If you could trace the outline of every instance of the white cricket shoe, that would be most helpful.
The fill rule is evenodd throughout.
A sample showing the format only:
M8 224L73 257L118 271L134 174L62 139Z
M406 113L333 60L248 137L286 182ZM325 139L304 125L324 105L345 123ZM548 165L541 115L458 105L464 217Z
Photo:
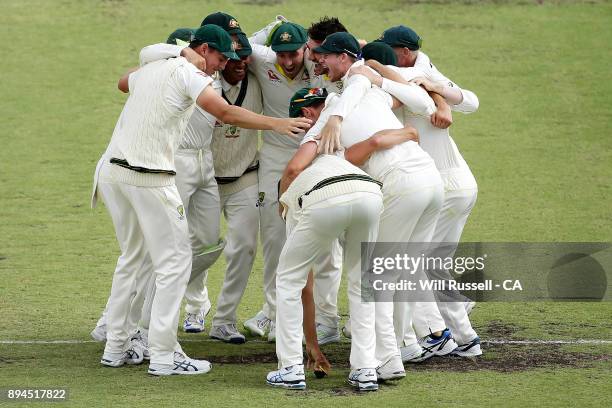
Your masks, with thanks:
M214 339L220 340L227 343L236 344L242 344L246 342L245 336L240 333L237 329L235 324L222 324L224 325L213 326L210 331L209 336Z
M334 328L317 323L316 326L317 339L319 345L323 345L331 343L335 343L340 341L340 336L337 328Z
M254 317L244 322L244 328L254 335L264 337L269 328L271 321L263 312L264 311L259 311Z
M458 346L451 333L449 329L445 329L439 337L435 337L431 334L420 339L418 341L419 344L427 354L432 354L426 357L427 358L431 357L432 355L441 356L447 355L457 348Z
M376 371L374 368L359 368L351 370L351 371L348 377L348 383L360 391L378 391L378 382Z
M433 356L435 354L426 352L418 343L414 343L407 346L400 347L401 358L403 363L420 363Z
M272 371L267 374L266 381L267 384L272 386L295 390L304 390L306 387L304 368L303 363L281 368L278 370Z
M210 371L212 367L211 363L205 360L196 360L190 358L183 353L174 351L174 360L173 364L155 364L151 363L149 366L148 373L157 376L182 375L195 375L204 374Z
M197 313L186 313L183 326L184 331L188 333L200 333L204 331L205 322L205 318L210 310L210 306L207 310L202 309Z
M131 339L133 347L141 352L144 360L150 360L150 355L147 335L138 330L134 336Z
M345 337L350 339L351 337L351 324L350 317L342 328L342 333Z
M98 342L105 342L106 340L106 336L107 332L106 329L106 325L105 323L101 325L97 325L90 333L90 335L93 339L94 340Z
M125 364L134 365L141 364L143 361L143 356L142 351L132 345L129 349L124 352L120 353L104 353L100 362L103 365L111 367L119 367Z
M269 328L268 337L267 335L268 342L275 342L276 338L276 334L275 323L276 322L270 321Z
M376 372L378 380L388 381L389 380L398 380L405 377L406 375L402 361L401 356L396 355L391 357L388 361L376 368Z
M477 336L469 342L464 344L459 345L456 349L451 352L451 355L465 357L474 357L482 355L482 352L480 344L480 338Z

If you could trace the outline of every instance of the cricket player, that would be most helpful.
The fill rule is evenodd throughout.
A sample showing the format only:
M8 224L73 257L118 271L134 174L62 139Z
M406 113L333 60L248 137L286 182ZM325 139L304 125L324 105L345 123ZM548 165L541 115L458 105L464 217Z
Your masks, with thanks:
M448 324L440 320L441 314L438 308L435 296L432 291L420 291L417 301L403 302L397 301L394 305L394 324L398 343L404 362L421 362L434 355L445 355L453 351L450 347L453 343L450 336L450 331L445 331L444 326ZM383 42L372 42L362 49L364 57L373 58L369 63L377 61L384 62L392 66L387 69L395 68L397 60L394 50L388 45ZM362 74L374 84L381 87L382 77L366 67L362 66L354 68L353 72ZM395 111L405 111L409 114L429 123L434 119L412 114L405 106ZM418 340L415 331L420 334ZM410 338L409 342L405 343L406 338ZM444 109L448 104L443 103Z
M204 330L204 318L211 307L206 287L207 269L214 261L223 248L219 247L208 256L198 256L209 248L213 248L219 242L220 226L219 220L220 212L218 189L214 177L210 147L215 118L200 108L196 107L185 130L185 134L176 152L175 163L178 173L175 179L177 188L188 213L190 237L194 256L191 276L185 293L186 305L186 317L182 326L186 332L198 333ZM151 282L137 281L130 311L129 327L134 341L140 345L146 357L148 357L147 340L151 302L154 296L155 286L152 281L154 276L150 275ZM195 30L182 28L174 31L169 37L166 43L145 47L140 54L140 66L170 57L178 57L186 44L193 40ZM204 57L206 64L205 73L212 77L225 63L226 58L219 58L217 52L207 52ZM214 80L211 85L220 95L220 83ZM104 313L92 335L103 324ZM148 259L143 268L151 267ZM178 40L184 46L176 46ZM140 328L136 328L141 317ZM233 53L234 59L239 57Z
M247 340L237 329L237 310L247 285L257 251L257 237L259 229L258 186L257 170L259 166L258 153L258 136L257 131L226 124L222 124L214 128L212 146L215 175L218 184L222 210L227 223L226 245L224 251L227 267L223 284L217 300L216 310L209 337L237 345ZM252 50L246 37L240 35L239 46L236 50L241 60L230 60L221 74L222 95L228 103L241 107L260 114L263 108L261 88L257 79L253 74L248 72L248 66Z
M327 67L319 61L319 55L313 51L316 47L320 46L327 36L336 32L347 32L345 26L335 17L327 17L327 16L314 23L309 27L307 32L308 36L308 40L306 44L306 53L307 67L312 75L312 87L326 88L329 93L333 93L342 94L342 81L330 81Z
M210 146L214 129L224 126L207 113L196 110L186 131L186 134L178 153L186 164L182 172L177 179L177 184L185 202L192 196L195 200L188 220L191 227L194 256L193 263L194 267L185 296L186 302L186 315L183 326L185 332L198 333L204 331L205 317L211 307L206 286L207 269L214 261L223 249L223 245L219 245L220 207L220 199L213 164L213 156ZM229 313L234 315L233 322L219 323L210 332L211 337L234 343L243 343L246 338L235 329L235 310L244 290L243 286L237 295L228 297L221 294L221 317L229 304ZM242 32L236 19L229 14L218 12L205 17L203 24L213 24L226 30L231 37L237 49L242 49L243 45L250 48L246 35ZM210 75L218 73L220 66L213 60L207 67ZM251 130L246 136L252 138L250 142L256 149L257 139L257 131ZM221 80L215 80L213 86L221 96L223 93ZM247 259L254 257L247 251L243 256ZM238 285L246 285L247 279L242 279ZM256 219L253 228L257 228L258 223ZM236 54L234 61L241 61ZM145 317L142 326L147 326ZM180 52L180 46L176 51Z
M285 225L278 216L278 182L286 165L299 146L300 138L290 139L271 132L263 132L263 144L260 151L260 166L258 171L259 189L260 231L264 260L264 289L265 303L261 311L243 324L253 334L263 336L267 331L269 341L275 341L276 279L276 271L280 254L285 238ZM268 38L269 31L262 30L249 38L253 51L249 68L258 80L262 88L264 114L277 117L287 117L290 99L297 90L311 86L311 75L305 65L304 55L307 38L304 28L297 24L289 22L283 22L274 28L269 39L270 47L262 45ZM323 256L316 266L319 278L330 282L324 287L337 288L339 284L341 263L341 251L338 243L332 247L332 253ZM328 319L335 327L328 333L321 337L320 341L338 341L337 316L335 305L321 308L321 310L334 310L329 313ZM329 299L330 295L322 294L321 299Z
M220 215L221 211L219 189L216 182L211 145L214 130L218 123L213 116L197 109L189 124L181 147L177 153L181 156L181 162L185 163L184 170L185 177L177 177L177 186L184 197L193 197L194 203L188 211L195 213L188 216L194 254L208 253L206 257L194 258L194 265L198 268L193 272L185 294L185 316L183 324L184 332L199 333L204 330L205 318L211 308L206 282L210 257L217 257L223 249L223 243L220 239ZM231 37L235 48L240 48L239 36L244 37L242 42L246 42L246 35L242 31L238 22L233 16L222 12L207 15L202 22L202 26L211 24L223 28ZM225 63L221 66L213 64L207 64L208 75L215 75L225 68ZM217 78L213 83L213 87L221 95L223 86ZM227 61L239 61L240 57L236 54ZM195 263L195 259L201 259L200 263ZM239 342L241 334L236 338Z
M414 115L405 109L396 110L396 114L402 123L412 125L418 129L422 147L433 159L444 183L444 200L440 216L437 222L432 241L443 243L436 250L436 255L443 258L452 257L468 217L476 201L477 193L477 183L469 167L460 153L447 128L439 128L425 118ZM383 33L382 41L392 47L397 57L400 70L373 63L373 67L388 76L392 76L397 80L410 80L430 91L443 96L453 111L469 114L476 111L479 106L478 97L472 92L462 88L441 73L430 61L426 54L421 51L422 40L414 30L401 25L390 28ZM459 345L453 352L454 355L471 357L481 355L480 339L471 325L464 303L448 300L437 303L439 310ZM414 333L408 330L404 340L405 345L402 349L403 356L408 357L417 353ZM417 309L413 314L415 330L422 325L420 317L424 315L423 307L428 305L418 304ZM417 335L423 336L425 330L417 330ZM393 75L394 70L400 74L401 78ZM446 273L444 277L450 279L450 274ZM427 344L422 344L426 350Z
M154 284L154 276L152 273L149 278L135 279L132 291L132 299L128 319L127 326L133 343L140 348L145 360L150 358L147 341L147 330L143 327L137 327L142 316L142 311L146 296L153 290ZM183 44L188 44L193 38L195 30L188 28L178 28L169 35L166 44L173 45L177 45L177 41ZM91 335L94 340L102 342L106 341L106 316L108 308L108 302L94 329L92 330ZM151 54L151 47L145 47L141 53L140 60L140 67L153 61L169 57L169 55L160 56ZM176 57L181 56L182 48L178 49L172 47L162 50L158 49L157 54L161 53L171 51L171 56ZM149 271L153 268L150 257L146 256L143 263L139 268L140 271ZM95 207L95 188L92 200L92 208ZM147 304L150 314L151 298ZM148 318L147 320L146 327L148 327Z
M267 374L267 384L292 389L302 389L306 387L302 354L302 338L301 329L303 321L301 302L301 295L310 271L320 254L326 252L338 236L345 233L345 264L347 268L349 304L355 327L351 347L349 382L360 391L378 390L376 369L375 348L374 304L361 301L361 242L373 242L376 238L379 219L382 208L381 184L342 158L332 155L317 156L316 140L311 138L304 141L287 166L280 183L281 199L287 222L287 240L282 251L277 274L277 353L280 368ZM328 93L322 88L305 89L297 92L291 99L290 116L319 117Z
M96 173L95 192L101 195L112 218L122 253L118 260L108 304L107 325L107 340L101 364L112 367L142 362L142 355L138 355L130 341L126 326L134 279L143 277L139 269L147 255L151 258L156 278L148 341L151 357L149 373L154 375L201 374L208 372L212 366L207 361L190 359L181 349L176 338L179 307L190 275L192 256L184 207L175 184L176 169L173 157L196 103L222 121L248 128L273 129L288 135L309 126L309 121L265 117L228 104L210 87L212 79L185 59L180 57L156 61L126 75L119 80L119 89L131 93L121 114L106 152L101 158ZM217 52L221 61L233 53L231 37L223 30L213 25L198 29L186 55L194 52L202 57L207 53ZM200 68L204 68L205 60L201 57Z
M384 183L383 189L385 209L381 218L378 242L430 242L443 200L442 181L433 161L415 142L410 141L381 152L376 152L363 167L371 176ZM331 146L338 136L343 147L349 147L370 135L380 126L386 129L403 127L391 110L395 103L389 94L378 87L372 88L368 78L360 74L349 76L349 70L363 65L363 61L358 59L360 50L357 40L349 33L336 33L329 36L315 51L324 55L323 61L328 67L331 80L342 79L345 84L343 94L329 112L324 120L320 119L310 132L320 132L323 150ZM377 356L382 362L381 371L391 367L401 367L401 361L393 329L394 305L388 302L377 302L376 307L377 341ZM432 99L419 87L399 84L391 81L384 81L383 89L394 90L393 94L416 114L428 117L437 110ZM447 354L457 347L439 314L426 317L436 341L437 352Z

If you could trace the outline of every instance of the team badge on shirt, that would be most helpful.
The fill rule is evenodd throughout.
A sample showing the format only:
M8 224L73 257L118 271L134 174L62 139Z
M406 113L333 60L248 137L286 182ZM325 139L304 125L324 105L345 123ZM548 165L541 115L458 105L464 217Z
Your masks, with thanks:
M177 211L179 215L178 219L181 220L183 220L185 218L184 213L184 206L182 204L177 207Z
M269 69L267 72L269 80L274 83L280 83L281 81L279 77L274 73L272 69Z
M225 138L236 138L240 137L240 128L232 125L227 128L225 132Z

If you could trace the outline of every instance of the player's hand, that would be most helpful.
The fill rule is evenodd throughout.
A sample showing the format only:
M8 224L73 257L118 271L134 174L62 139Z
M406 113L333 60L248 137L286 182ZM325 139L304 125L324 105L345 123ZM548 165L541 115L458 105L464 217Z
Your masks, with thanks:
M296 136L303 133L307 130L312 126L312 121L309 119L301 117L297 118L293 118L279 119L277 123L278 123L273 129L275 132L289 136Z
M311 369L315 371L316 378L321 378L328 374L331 370L331 365L325 356L317 346L312 348L307 348L307 369Z
M437 111L432 114L430 118L430 121L433 126L441 129L445 129L451 126L452 122L453 122L452 113L447 104L446 106L442 107L438 107Z
M441 94L443 90L443 86L424 77L417 77L410 80L410 82L415 84L421 86L430 92L434 92L440 94Z
M362 75L366 77L372 84L380 87L382 84L382 77L364 65L360 66L354 67L349 70L349 77L355 75Z
M315 138L320 140L317 152L325 154L333 154L337 150L341 149L340 139L341 121L340 117L336 116L330 116L326 124L321 131Z
M181 56L185 58L192 64L202 71L204 72L206 68L206 60L202 56L192 49L186 46L181 52Z

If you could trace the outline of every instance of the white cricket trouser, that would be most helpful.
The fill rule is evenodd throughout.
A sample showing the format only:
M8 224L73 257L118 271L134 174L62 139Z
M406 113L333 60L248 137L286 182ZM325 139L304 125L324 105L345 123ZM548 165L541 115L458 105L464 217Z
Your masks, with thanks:
M344 232L346 237L345 258L348 280L348 293L352 330L350 363L353 368L373 368L377 366L375 355L376 335L374 319L375 311L375 303L361 303L361 242L375 242L382 205L380 196L372 193L352 193L339 197L335 197L303 208L297 225L291 230L281 253L276 281L277 288L276 344L277 356L282 367L303 363L302 345L303 331L303 311L301 295L309 273L320 256L328 251L333 242Z
M156 294L152 301L152 309L149 333L149 347L151 354L151 363L172 364L174 351L180 348L177 341L178 312L191 269L191 253L186 218L180 215L178 208L183 205L175 186L161 187L139 187L121 183L108 182L100 180L97 185L111 216L122 253L118 261L114 276L108 305L107 322L107 340L104 352L116 353L125 351L129 346L129 333L127 327L127 322L135 279L144 279L133 266L141 264L148 253L151 258L155 275Z
M318 262L314 267L314 271L313 296L315 304L315 322L331 328L337 328L339 323L337 303L337 299L341 281L342 269L342 259L343 255L342 246L337 238L332 244L331 248L331 252L327 252Z
M463 228L476 201L477 191L476 183L469 169L464 170L453 169L448 171L442 171L441 174L445 189L444 200L440 214L431 241L436 242L455 243L459 242ZM408 345L416 343L418 337L423 337L433 332L440 331L439 326L430 326L427 317L437 313L433 309L437 310L459 344L467 343L477 336L471 325L468 315L462 302L436 302L432 300L427 302L408 303L408 311L412 320L412 326L404 326L404 337L401 336L402 328L396 328L398 335L398 343ZM441 249L436 249L436 256L443 258L454 256L454 251L442 254ZM450 279L451 275L447 272L443 278Z
M176 185L184 205L187 216L192 249L194 256L207 248L218 244L220 232L220 201L218 189L214 175L213 160L211 151L206 149L197 150L189 149L178 149L175 155L176 177ZM185 294L186 305L185 310L189 313L197 313L201 310L207 311L211 306L206 285L208 271L191 271L196 274L201 273L197 278L189 282ZM193 268L198 267L194 261Z
M151 284L154 285L154 280L153 265L150 257L147 252L143 257L133 257L130 259L124 259L123 255L119 257L118 262L122 264L121 268L130 269L135 275L134 282L131 291L131 299L128 318L126 325L126 329L130 337L134 335L138 329L138 324L140 319L145 296L148 292L147 285ZM97 189L99 174L104 166L110 166L107 158L103 156L99 161L97 165L94 177L94 194ZM111 300L110 294L104 309L95 326L107 325L107 314ZM95 208L95 201L92 197L92 208ZM104 169L107 179L108 177L108 169Z
M279 215L278 206L278 183L287 164L294 154L295 150L280 148L264 144L260 154L260 166L258 171L259 187L260 236L264 261L263 287L265 300L262 310L269 319L274 320L276 311L276 273L281 252L286 239L285 224ZM339 244L335 243L335 249L331 255L329 251L321 254L321 258L316 263L316 268L323 272L324 284L314 282L315 289L314 294L316 311L319 323L338 321L336 302L332 300L336 298L341 276L341 262L342 257ZM327 306L324 299L331 299L334 303ZM332 324L325 324L329 326L335 326Z
M137 332L140 319L141 319L146 294L150 292L148 285L154 285L155 280L153 270L153 265L150 257L147 252L139 266L134 266L136 273L133 286L131 292L131 299L127 323L127 331L131 336ZM107 321L107 316L110 299L109 297L106 305L96 325L97 326L105 325ZM147 316L145 328L148 328L149 319ZM150 305L148 309L150 313ZM125 262L123 259L121 262Z
M227 267L223 284L218 297L216 311L213 321L213 326L228 324L235 324L237 320L237 309L245 291L257 252L257 236L259 228L259 210L257 205L259 186L255 184L240 191L227 195L221 195L221 207L227 223L226 244L224 251Z
M450 243L458 243L467 220L476 202L477 196L477 185L472 173L467 169L460 171L454 170L441 173L446 189L443 206L437 223L432 241ZM438 306L441 314L452 332L458 344L465 344L474 339L477 335L471 324L469 317L462 302L439 302ZM440 255L443 257L454 257L454 251L450 253Z
M443 201L443 187L439 172L433 166L425 170L415 173L407 173L399 169L393 170L383 178L383 190L384 210L381 216L378 238L378 242L427 242L431 240L435 226ZM406 328L412 326L407 302L376 302L376 357L382 364L399 353L397 335L405 332ZM444 322L434 302L426 302L436 307L425 318L427 326L445 328ZM353 322L351 317L351 327Z

